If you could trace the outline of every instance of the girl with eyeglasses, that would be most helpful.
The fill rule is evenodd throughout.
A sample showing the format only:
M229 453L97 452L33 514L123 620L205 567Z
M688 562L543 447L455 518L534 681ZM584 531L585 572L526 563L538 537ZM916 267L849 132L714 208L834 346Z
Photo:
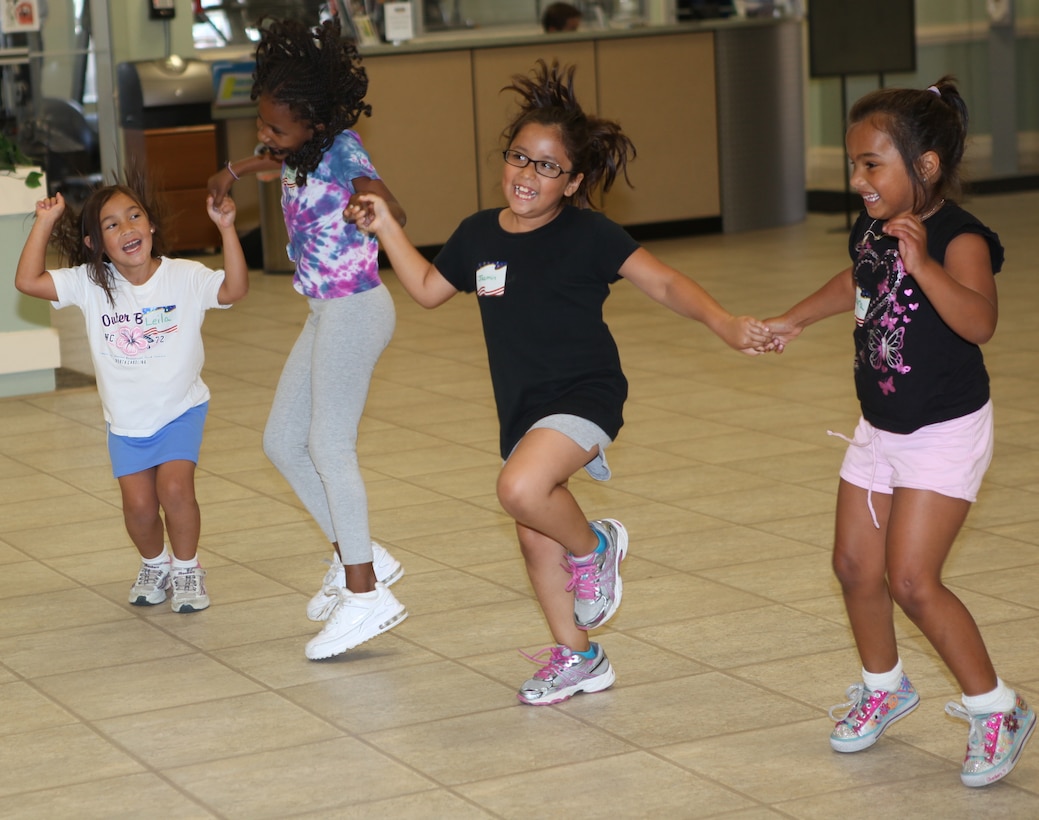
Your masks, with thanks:
M620 430L627 387L616 344L601 313L611 285L623 278L678 314L702 322L732 347L751 355L771 349L772 334L759 320L731 315L694 281L655 258L620 227L590 207L595 190L608 191L636 150L616 123L583 113L573 91L573 69L539 61L533 77L517 76L508 88L520 96L521 110L506 130L502 185L507 207L482 211L464 220L430 265L413 247L387 205L378 196L362 194L360 208L348 207L344 215L377 235L406 291L420 304L432 309L461 291L477 293L500 425L500 450L504 463L496 486L501 507L514 519L529 578L556 644L531 657L544 664L517 692L520 702L535 705L559 703L579 692L598 692L612 685L616 675L601 647L588 639L588 631L606 623L615 613L623 597L619 568L629 546L625 526L612 518L589 522L568 487L569 478L583 467L598 481L610 478L605 452ZM374 217L366 221L361 208L373 207Z

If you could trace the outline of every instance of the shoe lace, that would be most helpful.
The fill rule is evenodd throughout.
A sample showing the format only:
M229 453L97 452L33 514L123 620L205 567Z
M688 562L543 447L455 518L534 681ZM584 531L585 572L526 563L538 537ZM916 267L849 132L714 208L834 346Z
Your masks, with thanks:
M542 664L542 668L535 673L533 677L540 680L549 680L557 675L568 665L571 655L564 647L556 645L543 648L532 655L526 653L520 650L520 654L533 663ZM549 659L545 663L544 658L547 653Z
M190 568L176 571L173 575L173 586L176 591L186 593L198 593L200 588L201 576L198 568Z
M983 757L989 760L994 755L998 739L999 731L1003 716L1001 712L987 715L973 715L963 706L955 702L948 702L945 707L945 712L952 717L967 721L970 727L968 737L967 758Z
M871 694L864 684L860 682L849 686L845 695L848 701L840 704L835 705L829 708L828 713L829 718L834 721L839 722L846 720L855 712L860 709L864 702L868 702L867 693Z
M342 564L332 559L327 558L322 560L329 568L326 572L323 581L323 588L325 588L325 594L331 594L327 592L327 587L334 584L339 570L342 566Z
M575 597L581 600L593 600L599 595L600 579L600 566L599 561L594 559L586 563L575 560L574 556L566 555L567 564L561 565L571 573L571 577L566 586L566 592L575 592Z
M163 569L164 568L142 563L135 585L148 585L157 584L162 577Z

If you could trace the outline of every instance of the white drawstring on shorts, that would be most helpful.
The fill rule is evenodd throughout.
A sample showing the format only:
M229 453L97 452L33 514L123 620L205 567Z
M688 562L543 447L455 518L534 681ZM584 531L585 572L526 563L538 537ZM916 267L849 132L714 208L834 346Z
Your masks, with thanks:
M841 439L845 441L850 445L858 447L864 447L869 446L871 450L872 460L872 466L869 487L867 487L867 505L875 528L880 529L880 527L872 501L872 486L874 481L877 465L877 457L875 447L875 442L879 435L875 430L867 442L858 442L840 433L829 430L827 430L827 434Z

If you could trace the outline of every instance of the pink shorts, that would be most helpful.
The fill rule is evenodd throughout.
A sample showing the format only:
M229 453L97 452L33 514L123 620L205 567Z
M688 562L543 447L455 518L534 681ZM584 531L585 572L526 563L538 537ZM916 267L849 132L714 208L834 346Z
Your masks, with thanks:
M880 430L861 418L846 453L840 472L841 478L856 486L878 493L891 494L895 487L929 490L950 497L974 502L993 454L993 408L990 400L985 406L971 414L955 419L923 427L909 434L896 434Z

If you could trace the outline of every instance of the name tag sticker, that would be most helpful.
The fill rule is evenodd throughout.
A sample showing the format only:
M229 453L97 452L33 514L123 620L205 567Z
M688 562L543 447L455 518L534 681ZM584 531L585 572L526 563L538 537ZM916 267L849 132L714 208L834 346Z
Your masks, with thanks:
M476 276L476 292L478 296L499 296L504 295L506 283L507 263L503 262L490 262L477 269Z

